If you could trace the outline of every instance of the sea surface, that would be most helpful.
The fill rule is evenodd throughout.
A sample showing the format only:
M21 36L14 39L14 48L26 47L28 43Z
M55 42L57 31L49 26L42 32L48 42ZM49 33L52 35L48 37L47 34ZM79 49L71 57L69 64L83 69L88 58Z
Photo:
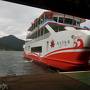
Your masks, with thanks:
M33 62L27 61L27 60L23 58L23 51L0 51L0 76L15 75L26 75L30 74L28 75L33 74L38 74L49 73L53 73L56 72L45 67L42 67L44 66Z
M6 76L10 76L11 74L11 76L15 75L13 76L18 75L35 75L35 74L37 75L49 73L55 73L62 74L62 73L70 77L80 81L89 85L90 85L90 71L87 71L83 72L85 71L81 72L83 71L79 72L78 71L72 72L68 72L70 73L64 72L65 73L61 72L58 72L54 70L49 68L44 65L39 64L31 61L29 61L23 58L23 51L0 51L0 77Z

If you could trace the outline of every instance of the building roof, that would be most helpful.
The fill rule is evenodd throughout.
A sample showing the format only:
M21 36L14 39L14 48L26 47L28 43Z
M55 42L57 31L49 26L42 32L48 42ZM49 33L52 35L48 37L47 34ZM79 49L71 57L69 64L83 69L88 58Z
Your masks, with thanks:
M90 19L90 12L89 14L90 6L90 0L5 0L3 1L8 1L12 2L26 5L36 7L45 9L50 10L57 11L58 12L67 14L71 15L75 16L73 15L80 17Z

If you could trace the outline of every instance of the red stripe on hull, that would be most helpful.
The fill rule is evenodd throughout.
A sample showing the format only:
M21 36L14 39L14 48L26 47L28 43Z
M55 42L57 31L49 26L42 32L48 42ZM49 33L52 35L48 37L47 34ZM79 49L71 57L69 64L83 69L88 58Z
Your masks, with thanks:
M89 58L88 58L90 55L89 54L90 52L62 52L64 53L53 54L48 56L42 57L37 56L33 54L27 55L26 54L26 58L35 60L39 62L41 62L47 65L52 66L56 68L57 68L68 71L70 70L74 70L78 68L78 69L83 67L84 68L88 67L88 62Z
M72 51L79 49L88 49L86 50L90 49L90 47L86 47L80 48L76 47L78 48L73 47L75 48L65 48L56 50L49 53L44 56L46 56L55 52L67 50L74 50Z
M89 53L90 52L80 52L82 53L78 52L63 52L65 53L61 53L55 54L45 57L43 61L47 61L44 63L48 63L47 64L52 66L58 68L65 70L73 70L77 68L84 67L88 67Z

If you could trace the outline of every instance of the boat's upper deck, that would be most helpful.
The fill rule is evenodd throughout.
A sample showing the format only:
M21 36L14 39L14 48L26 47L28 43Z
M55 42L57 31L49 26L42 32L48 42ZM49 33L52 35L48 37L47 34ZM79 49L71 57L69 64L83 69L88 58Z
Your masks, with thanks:
M33 22L31 26L28 30L28 31L32 31L36 29L35 28L39 27L42 23L44 23L49 20L52 20L58 23L66 24L74 26L80 26L80 23L84 22L86 20L78 17L65 14L54 12L48 11L50 12L45 12L38 18L34 20L34 24Z
M54 12L45 12L37 19L36 19L32 25L28 30L28 31L33 32L28 34L26 39L38 39L39 41L39 37L41 41L41 38L45 38L44 39L49 37L52 33L63 31L65 30L65 27L70 26L68 27L73 27L77 29L80 29L80 23L85 21L85 19L80 18L73 16L68 15Z

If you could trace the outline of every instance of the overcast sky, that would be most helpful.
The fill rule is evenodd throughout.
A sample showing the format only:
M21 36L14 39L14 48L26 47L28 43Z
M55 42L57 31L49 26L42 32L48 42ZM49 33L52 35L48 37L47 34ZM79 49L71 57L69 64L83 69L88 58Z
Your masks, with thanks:
M41 15L41 13L42 13L46 10L42 9L41 9L33 7L22 5L9 2L4 1L0 1L0 37L8 35L14 35L19 38L21 39L25 39L27 33L27 29L30 27L31 23L32 22L34 22L32 21ZM85 23L81 25L85 25L89 27L90 27L90 21L88 21Z
M22 39L25 39L27 29L29 28L34 19L38 17L39 15L45 11L45 10L37 8L27 6L13 3L8 2L4 1L0 1L0 37L11 34L16 36Z

